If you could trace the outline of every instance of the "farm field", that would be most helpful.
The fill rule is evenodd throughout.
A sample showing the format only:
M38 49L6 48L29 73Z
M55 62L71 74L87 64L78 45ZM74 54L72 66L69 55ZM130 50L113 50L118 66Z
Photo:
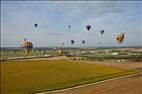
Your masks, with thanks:
M14 61L2 61L1 64L1 94L31 94L41 92L48 91L70 87L76 86L89 83L95 82L103 80L110 78L131 74L136 72L137 71L122 68L118 68L111 66L105 66L97 64L88 63L84 63L80 61L59 60L47 60L27 61L26 60L20 61L16 61L12 60Z
M142 41L141 23L142 25L141 16L141 9L142 1L132 1L134 2L127 1L123 2L119 1L120 2L108 1L110 2L92 0L80 1L68 1L68 2L60 0L49 0L49 2L44 1L40 0L34 2L30 0L26 2L22 0L18 1L14 0L1 0L1 21L0 66L0 94L142 94Z
M105 81L101 83L88 85L82 87L74 88L62 91L54 92L50 93L51 94L142 94L142 72L141 74L139 73L140 74L131 75L131 76L118 79L108 80L110 81ZM44 93L44 94L48 94L48 93Z

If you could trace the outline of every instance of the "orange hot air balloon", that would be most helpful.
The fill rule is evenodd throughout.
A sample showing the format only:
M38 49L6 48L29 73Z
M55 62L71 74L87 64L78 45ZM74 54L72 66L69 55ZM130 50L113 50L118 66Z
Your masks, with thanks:
M25 50L27 54L28 53L32 52L33 47L33 43L30 41L24 40L24 44L23 42L22 46Z

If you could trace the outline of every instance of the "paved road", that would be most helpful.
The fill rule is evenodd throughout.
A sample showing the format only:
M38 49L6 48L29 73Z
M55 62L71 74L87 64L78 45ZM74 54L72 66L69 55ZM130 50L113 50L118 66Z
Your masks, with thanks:
M118 80L106 81L106 82L94 85L87 86L74 89L63 91L58 92L54 93L49 93L52 94L142 94L142 74L137 74L137 75L125 78L117 79Z

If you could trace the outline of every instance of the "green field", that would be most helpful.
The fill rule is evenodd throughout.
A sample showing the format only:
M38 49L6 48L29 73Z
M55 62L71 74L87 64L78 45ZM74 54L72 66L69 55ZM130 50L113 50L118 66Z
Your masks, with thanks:
M32 53L27 53L23 50L18 50L16 51L1 51L1 58L5 58L14 57L19 57L24 56L22 57L29 56L34 56L38 57L39 55L42 56L46 55L50 55L55 56L60 54L56 51L51 51L53 50L47 51L44 52L44 50L42 51L37 51L39 50L35 51L31 52Z
M59 89L70 87L78 85L85 84L102 80L115 77L130 74L135 72L133 71L123 69L119 69L110 67L102 66L103 65L88 64L80 62L70 61L3 61L5 62L1 62L1 94L34 94L32 93L47 91Z
M76 57L75 56L83 57L83 59L94 60L102 61L107 60L115 60L120 59L132 61L141 62L142 60L142 53L141 49L130 49L130 48L126 50L126 48L124 49L120 48L122 49L75 49L71 50L73 49L68 49L64 50L65 53L60 54L57 49L56 51L52 49L48 50L44 49L41 50L35 49L30 53L29 54L25 52L25 51L21 49L16 49L15 47L15 50L10 49L4 50L4 48L1 52L1 55L0 60L18 59L27 58L44 58L64 55L69 57L70 56ZM114 55L112 54L116 53L119 55Z

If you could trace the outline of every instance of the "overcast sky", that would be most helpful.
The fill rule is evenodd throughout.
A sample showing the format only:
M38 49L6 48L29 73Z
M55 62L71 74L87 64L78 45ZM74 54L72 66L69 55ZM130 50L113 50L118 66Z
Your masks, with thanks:
M61 42L64 42L64 46L69 47L75 46L79 47L81 46L85 47L114 46L118 47L125 46L142 46L142 2L140 1L1 1L1 47L19 47L21 42L23 42L24 38L33 42L34 47L48 47L59 46ZM120 45L115 40L116 35L125 32L125 38L124 42ZM86 29L86 25L91 25L91 28L89 32ZM106 30L102 36L99 31L102 29ZM73 45L70 44L70 40L75 40L75 44ZM82 44L81 40L86 40L86 44ZM34 24L38 24L37 28L34 27ZM68 25L72 26L69 30Z

